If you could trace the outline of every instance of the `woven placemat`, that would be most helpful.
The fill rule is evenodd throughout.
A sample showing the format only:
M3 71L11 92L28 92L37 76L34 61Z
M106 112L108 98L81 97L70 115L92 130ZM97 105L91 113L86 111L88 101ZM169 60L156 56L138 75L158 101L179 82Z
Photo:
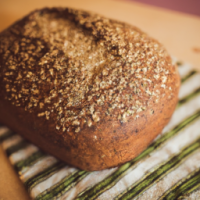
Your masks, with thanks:
M163 131L149 147L136 158L119 167L101 171L89 172L76 169L69 166L53 157L42 152L35 146L26 141L20 136L14 133L4 126L0 126L0 142L8 157L30 195L33 199L40 200L60 199L61 200L79 199L83 200L96 199L102 200L119 199L139 199L143 200L158 199L200 199L200 73L192 69L190 65L178 62L180 74L182 82L179 95L179 102L169 124L165 127Z

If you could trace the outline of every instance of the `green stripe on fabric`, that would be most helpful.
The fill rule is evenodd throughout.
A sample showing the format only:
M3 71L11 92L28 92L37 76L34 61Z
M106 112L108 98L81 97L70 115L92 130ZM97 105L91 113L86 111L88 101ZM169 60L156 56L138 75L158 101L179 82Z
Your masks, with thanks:
M199 183L197 184L196 184L192 187L189 189L188 190L186 193L178 197L179 200L183 200L184 195L185 196L188 196L192 193L200 189L200 183ZM198 181L199 181L199 180L198 179Z
M114 199L119 200L129 200L133 198L137 197L140 195L150 187L157 182L171 171L176 168L190 155L195 151L200 148L200 137L199 139L185 148L178 154L167 160L166 162L159 166L154 170L148 174L138 182L129 187L128 190L125 191L121 194L119 195Z
M14 153L22 149L27 147L29 144L24 140L23 140L18 143L10 147L5 150L7 155L8 156L9 156Z
M84 200L91 199L91 200L96 198L101 194L112 187L113 186L126 174L128 170L131 166L131 164L133 163L129 162L119 167L119 169L111 175L106 178L105 179L94 186L88 189L87 189L78 195L77 198L74 199L78 200Z
M146 157L155 150L159 147L166 141L170 138L177 134L177 133L188 125L195 120L200 117L200 111L197 111L196 113L186 119L178 125L172 130L166 133L159 138L154 142L145 150L138 156L131 161L123 165L117 170L112 174L106 178L89 189L87 189L77 196L76 200L81 200L94 199L104 192L109 189L113 186L123 177L128 173L129 169L133 167L137 163Z
M34 186L41 182L45 180L49 177L51 176L57 171L65 166L66 164L62 162L58 162L49 167L45 169L44 170L33 177L30 178L24 183L26 188L30 191Z
M198 168L198 169L191 173L185 178L182 179L178 182L166 192L158 199L160 200L175 200L179 198L180 197L187 195L195 190L200 187L200 168Z
M26 168L31 166L36 163L39 159L43 158L46 154L40 151L36 151L38 152L35 152L32 154L27 158L18 162L14 165L15 170L19 172L23 171Z
M197 74L197 71L193 70L192 71L188 73L185 77L181 78L181 82L182 84L191 77L196 74Z
M9 130L4 133L4 134L0 136L0 143L1 143L9 138L15 134L11 131Z
M182 99L180 99L177 105L177 107L180 107L181 106L188 101L193 98L200 94L200 87L198 88L193 92L188 95Z
M188 191L184 194L178 197L178 199L183 199L180 197L187 196L188 196L192 193L200 189L200 186L199 179L197 184L194 184L194 186L188 189ZM198 176L198 178L199 178L199 177Z
M66 177L61 181L50 188L46 190L39 195L34 199L39 200L45 200L56 199L65 193L70 189L76 185L79 182L86 176L91 172L81 171L77 171Z

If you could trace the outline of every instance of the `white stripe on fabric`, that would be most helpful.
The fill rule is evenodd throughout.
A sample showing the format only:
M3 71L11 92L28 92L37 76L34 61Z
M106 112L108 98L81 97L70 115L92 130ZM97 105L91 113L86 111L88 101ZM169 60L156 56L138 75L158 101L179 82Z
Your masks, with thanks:
M157 183L144 192L138 199L139 200L151 200L158 199L163 193L169 189L176 183L180 180L188 175L193 171L200 167L200 150L198 150L195 152L182 163L179 167L175 169ZM196 199L195 197L193 200Z
M165 127L162 132L163 133L167 132L176 126L190 116L196 112L200 109L200 95L198 95L180 107L176 109L171 118L170 121ZM162 135L157 136L159 137ZM186 111L187 109L187 113Z
M58 200L71 200L75 198L79 193L83 191L87 188L94 185L95 184L99 182L114 172L118 168L111 168L113 169L108 169L100 171L92 172L92 173L88 175L75 186L77 187L74 187L62 196L63 197L58 198Z
M190 64L183 63L182 65L178 67L178 70L181 78L183 78L193 70Z
M22 141L23 141L23 138L21 136L17 135L14 135L10 137L2 142L3 149L5 149L5 150L12 146L17 144Z
M64 176L65 177L69 175L73 172L77 171L77 169L75 168L69 167L67 166L61 169L50 177L44 181L38 184L32 188L30 194L32 198L34 198L47 189L51 187L55 184L62 180Z
M200 189L198 190L193 192L187 196L183 197L185 198L181 200L199 200L200 198Z
M0 128L0 136L4 135L8 130L9 132L9 129L7 127L3 126L1 127Z
M200 87L200 73L199 73L197 74L196 74L189 78L186 82L181 85L179 93L179 99L182 99L183 98L194 91L198 88Z
M20 179L24 182L26 181L35 175L39 173L57 162L57 159L51 156L47 156L37 162L32 166L25 172L20 176Z
M31 144L27 146L27 147L20 150L12 154L11 153L10 160L13 165L20 161L21 161L27 158L37 151L40 150L34 145Z

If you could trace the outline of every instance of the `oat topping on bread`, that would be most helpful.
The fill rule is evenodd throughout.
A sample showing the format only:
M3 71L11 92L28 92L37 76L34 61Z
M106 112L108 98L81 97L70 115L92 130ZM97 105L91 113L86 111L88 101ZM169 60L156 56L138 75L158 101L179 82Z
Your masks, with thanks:
M3 98L15 107L18 107L25 112L34 115L35 117L50 122L44 122L51 124L51 129L57 133L64 141L70 136L77 138L77 134L84 135L86 131L92 135L95 140L100 140L101 136L96 133L97 129L101 133L106 120L113 127L129 126L130 123L137 124L139 119L144 115L149 117L155 114L156 108L163 107L163 99L173 102L173 110L176 104L179 85L179 80L176 68L173 64L170 57L162 45L137 28L128 24L120 22L89 12L71 9L61 8L46 8L41 10L36 10L1 33L0 34L0 83L2 90Z

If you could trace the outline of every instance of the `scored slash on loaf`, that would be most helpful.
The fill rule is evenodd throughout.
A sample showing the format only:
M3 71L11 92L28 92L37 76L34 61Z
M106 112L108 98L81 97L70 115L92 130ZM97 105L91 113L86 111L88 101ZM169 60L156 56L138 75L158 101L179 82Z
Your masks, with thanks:
M0 112L4 114L0 115L0 121L22 135L45 151L50 153L70 164L85 170L99 170L116 166L126 162L133 158L143 151L161 131L169 120L176 106L180 82L177 67L173 65L170 57L162 45L137 28L130 25L103 17L97 14L66 8L46 8L33 12L7 29L0 33L0 88Z

